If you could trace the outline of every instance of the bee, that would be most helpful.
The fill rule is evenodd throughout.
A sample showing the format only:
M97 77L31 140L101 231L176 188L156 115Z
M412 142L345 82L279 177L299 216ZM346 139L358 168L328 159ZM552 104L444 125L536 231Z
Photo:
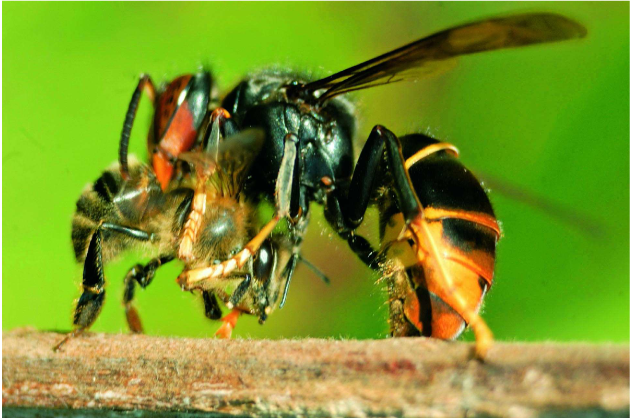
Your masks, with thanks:
M223 278L215 282L208 280L195 289L201 291L207 317L211 319L222 318L217 296L236 312L228 316L218 334L228 337L239 314L243 312L259 316L262 322L279 302L282 280L271 278L279 275L287 264L292 248L287 234L279 233L252 243L259 230L261 214L241 194L243 181L262 142L260 134L255 131L246 131L227 139L219 138L214 153L202 150L180 154L178 158L195 171L164 191L160 180L153 168L133 158L112 166L84 190L77 203L72 225L72 240L77 261L83 264L83 292L76 306L74 323L77 329L54 347L59 348L70 338L80 334L96 320L105 298L103 266L123 252L132 249L139 249L154 256L149 263L132 267L125 277L123 299L127 321L132 332L142 333L142 324L133 303L136 284L144 288L149 285L159 267L177 258L185 261L187 269L202 268L241 253L239 266L231 272L229 279Z
M193 188L190 206L173 217L185 219L169 256L183 260L186 267L176 280L184 290L212 291L234 308L235 295L248 301L230 314L236 316L242 311L262 315L250 307L255 299L251 279L243 278L228 297L223 284L232 281L256 251L283 231L289 255L281 270L269 275L282 307L298 260L301 241L308 224L310 203L322 204L327 222L365 264L379 273L388 286L390 311L390 331L393 336L419 335L454 340L469 325L476 335L476 356L483 358L492 342L492 333L477 312L493 280L495 247L501 233L493 209L481 184L459 161L456 147L418 133L399 136L381 125L374 126L357 160L353 151L357 119L352 105L343 97L346 93L410 79L443 68L451 58L481 52L585 37L586 29L578 23L557 14L537 13L487 19L444 30L324 78L314 81L287 71L258 71L248 76L218 101L208 72L178 77L158 96L149 77L143 75L131 100L121 138L119 166L123 183L133 177L126 172L129 135L142 90L157 106L149 143L153 173L166 197L194 178L196 186L207 184L199 167L212 166L220 149L220 140L254 129L265 138L238 190L251 207L272 206L274 215L245 235L251 240L236 253L213 262L192 255L199 241L197 220L218 201L206 198L204 190ZM377 205L380 215L380 248L376 248L357 232L369 205ZM84 293L95 286L84 274ZM171 214L173 209L165 205L163 214Z

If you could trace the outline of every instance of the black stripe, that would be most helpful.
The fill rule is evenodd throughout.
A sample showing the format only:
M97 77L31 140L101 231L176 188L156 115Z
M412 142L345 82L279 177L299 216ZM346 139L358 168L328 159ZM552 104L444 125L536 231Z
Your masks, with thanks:
M439 208L478 212L494 216L492 207L484 189L480 184L477 178L455 157L445 151L441 151L424 158L409 169L409 174L419 199L425 207L431 206ZM401 138L404 157L409 158L416 152L432 144L440 142L421 134L413 134Z
M482 225L467 220L450 218L442 220L443 229L442 240L466 253L469 253L476 250L481 251L494 257L497 238L495 233Z
M418 321L422 326L421 334L425 337L430 337L432 334L432 306L430 292L424 287L420 286L415 289L415 292L418 299L420 310ZM414 269L408 269L407 272L408 277L414 277ZM422 274L421 272L415 271L415 275Z
M431 299L429 291L425 288L417 288L416 293L420 306L420 316L419 321L422 325L422 336L428 337L432 336L432 308Z
M119 189L118 184L115 178L112 173L108 172L104 172L101 177L97 179L92 188L104 201L108 202L112 202L114 196L118 193Z

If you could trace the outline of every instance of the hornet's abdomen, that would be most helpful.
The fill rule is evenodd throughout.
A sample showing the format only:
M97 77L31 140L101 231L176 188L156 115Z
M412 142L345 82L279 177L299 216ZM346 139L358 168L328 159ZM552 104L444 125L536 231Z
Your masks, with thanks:
M429 263L429 252L422 248L415 250L406 242L396 242L396 238L405 225L393 199L388 201L382 211L381 228L382 243L389 246L388 256L399 264L391 273L390 291L391 295L391 331L396 336L419 334L442 339L453 339L460 335L467 323L447 302L456 297L463 298L468 308L476 312L480 307L484 296L492 283L495 258L495 245L501 233L487 195L479 182L469 170L465 168L451 152L443 150L428 155L408 167L409 175L424 212L430 235L441 257L440 261L451 285L445 286L445 280L434 279L434 275L441 274L434 263ZM406 160L427 147L440 142L426 136L417 134L401 137L403 155ZM419 263L415 253L425 256L423 261Z

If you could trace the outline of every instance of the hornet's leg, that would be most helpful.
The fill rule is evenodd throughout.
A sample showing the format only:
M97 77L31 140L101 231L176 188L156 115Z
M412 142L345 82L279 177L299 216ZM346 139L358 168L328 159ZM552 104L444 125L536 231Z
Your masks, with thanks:
M238 304L249 288L251 284L251 276L247 273L244 278L240 273L230 275L229 277L206 277L197 282L196 286L189 287L179 279L182 277L188 277L188 273L196 270L184 270L177 279L183 290L202 289L202 296L204 304L205 316L210 319L214 320L221 319L224 323L215 334L220 338L230 338L232 331L235 326L240 313L239 309L233 308L231 313L221 318L222 313L215 292L220 294L222 299L226 296L226 287L232 285L237 285L235 289L226 305L230 308Z
M372 131L361 153L346 197L336 196L334 192L330 193L326 210L326 216L342 237L348 240L351 247L369 267L377 269L379 264L375 253L367 241L352 232L361 224L369 202L372 197L376 187L385 185L377 182L378 169L383 159L390 174L397 205L404 218L406 226L399 236L399 240L412 239L415 244L418 261L430 265L438 278L437 285L443 288L447 297L444 301L460 314L466 323L473 328L477 340L476 353L479 358L483 358L492 342L492 333L485 323L474 310L459 293L445 265L445 261L432 235L425 217L424 209L415 192L407 169L424 157L446 148L435 147L417 154L405 161L398 138L390 131L381 126L376 126Z
M348 241L351 248L367 266L378 271L377 250L373 249L366 239L358 235L354 231L362 222L368 206L376 188L382 185L378 167L384 158L393 179L395 193L401 210L405 216L406 220L414 219L420 212L420 204L414 191L401 154L399 140L394 134L381 126L376 126L371 132L359 157L347 194L343 196L343 191L333 190L328 195L325 211L326 218L341 237Z
M202 123L202 127L200 133L201 145L204 150L212 155L215 161L216 161L218 153L218 149L221 141L237 133L238 132L238 128L228 111L223 108L218 108L206 116L206 120Z
M216 169L215 164L218 159L219 147L226 137L235 134L237 130L236 124L225 109L217 107L203 122L200 135L202 142L203 151L198 151L181 155L180 158L184 159L191 158L190 162L196 162L197 185L192 198L191 206L187 213L187 218L183 228L181 241L178 251L178 258L186 262L192 261L193 255L192 250L198 234L201 222L206 210L206 182ZM201 155L210 155L211 165L206 165L205 161L195 161Z
M429 222L445 218L466 220L486 227L492 230L499 236L501 232L495 218L483 214L454 210L446 211L433 208L424 208L420 205L421 213L412 219L405 218L408 227L400 235L399 240L405 240L411 238L415 244L416 257L424 260L425 265L435 272L434 283L439 289L439 293L442 300L455 310L474 331L476 339L475 356L483 361L493 341L493 336L491 330L458 289L451 275L446 263L446 256L437 241L429 226ZM420 150L405 161L405 166L407 170L420 160L436 152L445 151L458 155L457 149L448 143L435 143ZM492 277L492 273L480 269L479 274L490 281Z
M83 292L76 306L73 323L76 329L55 346L52 350L56 351L71 338L79 335L92 325L100 312L105 295L104 285L105 283L103 270L102 251L102 230L114 231L139 240L145 241L154 239L154 235L141 230L109 223L101 223L92 235L84 263L82 286Z
M239 303L251 285L251 277L248 273L245 278L238 286L231 296L226 306L230 309L232 309L231 312L221 319L223 323L220 328L216 331L215 336L224 339L230 339L232 332L241 313L239 309L233 307Z
M124 290L123 303L125 308L126 320L132 333L142 333L143 329L141 321L136 309L132 304L135 292L135 285L137 282L139 286L144 289L152 282L156 271L160 266L173 260L175 256L169 255L165 255L151 260L147 265L143 266L139 264L131 268L125 277L124 282Z

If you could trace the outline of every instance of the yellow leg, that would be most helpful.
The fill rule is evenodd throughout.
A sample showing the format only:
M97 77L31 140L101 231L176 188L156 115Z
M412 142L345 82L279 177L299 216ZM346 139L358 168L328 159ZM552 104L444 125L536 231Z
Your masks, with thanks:
M457 289L444 263L444 259L432 235L427 222L422 212L416 219L409 224L408 231L413 239L418 245L418 257L421 256L420 252L424 250L429 254L425 260L436 273L434 277L437 278L437 286L442 288L442 293L445 297L444 301L454 309L474 331L476 339L476 343L475 356L481 360L485 358L487 353L493 342L493 336L491 330L479 315L471 308L466 300Z
M446 303L459 313L467 324L473 329L476 339L475 356L481 360L485 358L493 342L493 336L491 330L479 315L469 305L467 301L460 293L454 283L444 263L445 257L441 254L428 226L427 219L431 219L443 217L454 217L473 221L494 230L500 236L500 228L495 219L483 214L468 214L464 219L461 213L457 212L456 216L448 211L438 211L431 208L425 209L421 207L419 216L409 224L406 230L401 231L399 238L404 240L406 236L413 239L417 245L417 259L429 264L436 273L434 277L438 280L437 286L442 288ZM449 151L457 157L459 152L453 145L446 143L436 143L423 148L405 161L405 169L409 169L417 162L436 152L443 151Z
M245 248L233 257L219 264L211 266L183 271L177 279L178 284L185 289L190 289L194 284L206 279L213 278L225 277L238 268L242 268L252 255L257 252L260 247L265 240L271 233L281 218L277 214L273 219L264 226L261 230L245 247Z

